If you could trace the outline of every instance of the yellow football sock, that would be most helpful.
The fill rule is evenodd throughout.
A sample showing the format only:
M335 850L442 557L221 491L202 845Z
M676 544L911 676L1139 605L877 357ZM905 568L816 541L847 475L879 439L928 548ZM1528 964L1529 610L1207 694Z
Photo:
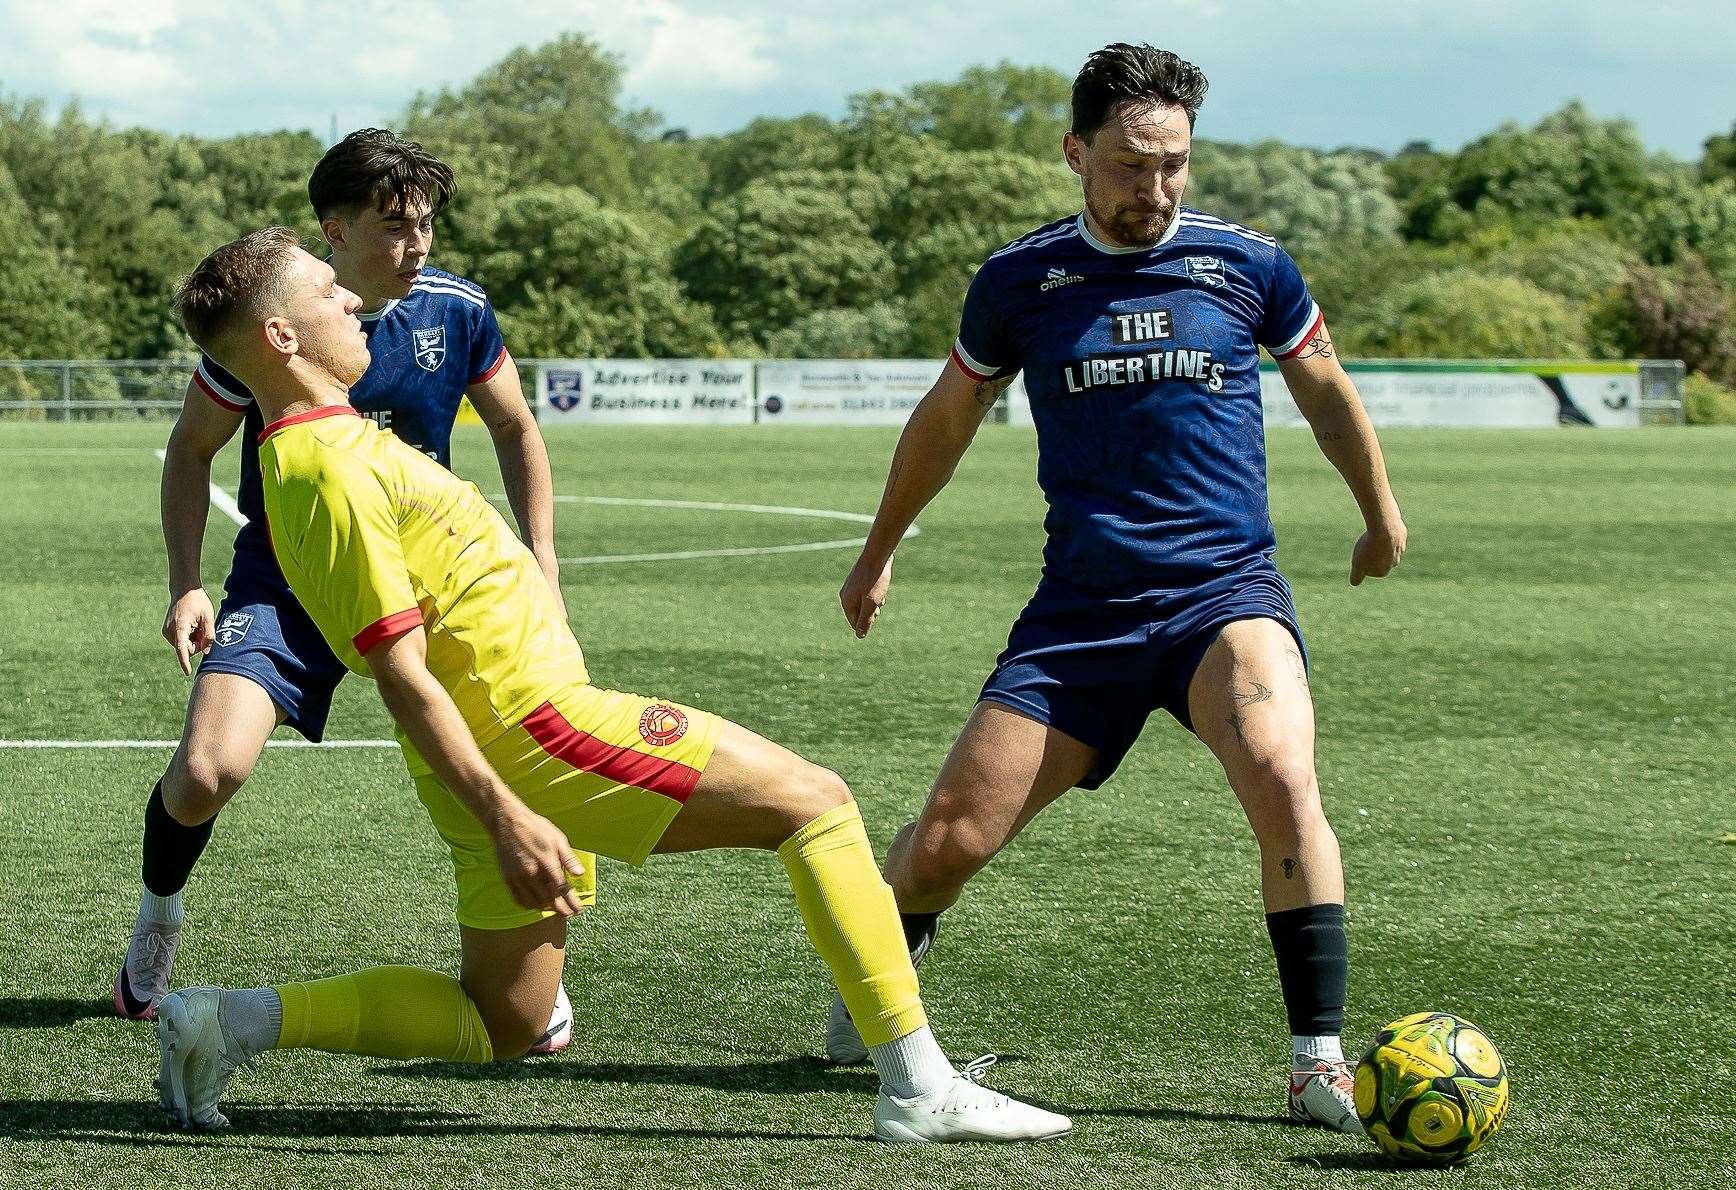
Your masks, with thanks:
M395 1059L429 1058L463 1063L486 1063L493 1060L492 1044L478 1010L455 978L435 972L406 966L384 966L306 983L282 985L274 988L282 1004L282 1026L276 1049L303 1048Z
M925 1026L926 1019L892 893L880 875L856 804L851 801L814 819L778 848L778 855L789 875L800 912L814 948L827 963L864 1042L871 1047L893 1041Z

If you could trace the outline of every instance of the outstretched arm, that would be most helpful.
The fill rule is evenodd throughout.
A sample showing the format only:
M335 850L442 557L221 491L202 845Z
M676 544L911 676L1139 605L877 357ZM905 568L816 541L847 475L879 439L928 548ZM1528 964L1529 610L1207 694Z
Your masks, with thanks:
M859 638L867 634L887 597L894 551L918 515L950 479L985 415L1011 381L1011 377L980 381L968 375L950 358L938 379L912 413L898 443L880 504L861 554L838 595L846 618Z
M1389 484L1378 439L1352 380L1341 365L1324 320L1300 353L1278 362L1292 397L1312 428L1323 453L1344 478L1363 515L1366 530L1354 547L1350 579L1355 586L1368 576L1383 577L1398 565L1407 545L1407 530Z
M486 828L493 840L502 874L515 899L525 907L551 909L565 917L578 912L580 907L567 877L583 871L562 831L525 805L490 766L447 691L426 668L426 632L419 626L375 645L365 656L387 708L408 739L442 781Z
M526 399L514 360L508 354L489 378L471 386L466 393L488 429L494 444L507 498L524 543L530 548L556 597L557 604L565 614L553 537L553 484L546 446Z

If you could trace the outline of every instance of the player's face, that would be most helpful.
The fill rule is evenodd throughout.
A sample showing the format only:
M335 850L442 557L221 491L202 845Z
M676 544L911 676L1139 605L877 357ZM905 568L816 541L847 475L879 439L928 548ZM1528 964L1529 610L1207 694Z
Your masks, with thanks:
M1085 204L1094 232L1117 245L1130 247L1154 245L1168 229L1177 212L1188 181L1191 131L1186 113L1181 107L1153 107L1123 102L1088 142L1068 132L1064 145L1068 164L1081 178Z
M406 297L431 251L433 239L433 214L426 198L413 194L403 209L381 210L369 207L351 216L333 216L321 225L345 276L371 306L392 298Z
M338 284L332 266L298 249L297 254L298 277L289 312L297 343L297 354L348 387L360 379L372 359L357 315L362 306L361 297Z

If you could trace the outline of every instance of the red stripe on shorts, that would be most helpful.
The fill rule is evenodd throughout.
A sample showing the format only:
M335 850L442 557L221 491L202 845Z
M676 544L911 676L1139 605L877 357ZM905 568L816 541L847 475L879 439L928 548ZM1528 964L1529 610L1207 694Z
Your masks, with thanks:
M574 727L552 703L544 703L523 720L522 726L545 752L575 768L600 775L622 784L643 788L685 803L700 779L700 771L684 764L643 753L631 748L612 745Z

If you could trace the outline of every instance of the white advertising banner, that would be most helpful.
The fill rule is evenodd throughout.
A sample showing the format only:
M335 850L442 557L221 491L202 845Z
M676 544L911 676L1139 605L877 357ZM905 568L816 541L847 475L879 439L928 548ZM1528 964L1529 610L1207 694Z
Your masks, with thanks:
M753 364L739 360L544 360L537 367L537 399L540 419L546 422L579 422L591 424L751 424L754 420Z
M1586 364L1584 372L1541 363L1536 365L1503 365L1485 370L1470 366L1418 365L1383 368L1377 364L1353 364L1347 368L1376 427L1546 428L1559 425L1638 426L1639 375L1633 366ZM1264 419L1268 426L1301 426L1306 424L1277 368L1267 367L1261 373Z
M902 426L940 373L944 362L924 360L767 360L757 364L760 424Z

